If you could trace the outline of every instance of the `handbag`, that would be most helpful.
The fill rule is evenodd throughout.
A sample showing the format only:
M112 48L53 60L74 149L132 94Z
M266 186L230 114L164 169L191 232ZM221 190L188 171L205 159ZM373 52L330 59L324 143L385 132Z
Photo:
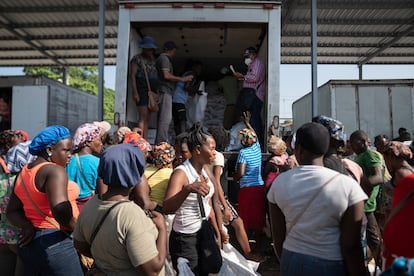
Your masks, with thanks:
M146 81L148 89L148 110L152 112L158 112L159 110L159 101L160 101L158 93L155 92L151 90L151 88L147 72L146 67L144 61L142 61L142 64Z
M197 197L202 219L201 229L199 231L199 261L200 271L202 275L206 275L209 273L218 273L222 265L222 258L219 246L217 244L214 230L212 226L208 221L206 217L204 207L202 201L201 195L198 194Z

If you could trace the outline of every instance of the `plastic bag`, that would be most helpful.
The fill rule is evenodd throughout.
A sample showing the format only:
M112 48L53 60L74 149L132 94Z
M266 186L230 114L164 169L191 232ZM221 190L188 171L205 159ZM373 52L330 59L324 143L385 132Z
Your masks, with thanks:
M220 276L246 275L261 275L257 271L260 263L248 260L242 255L229 243L223 244L223 248L221 252L223 259L223 263L221 269L217 275Z
M181 257L179 257L177 261L177 265L178 273L179 276L195 276L195 274L193 273L188 265L188 262L190 262L186 259Z
M242 149L242 145L238 136L240 130L241 130L246 127L245 123L243 122L238 122L237 124L233 125L230 131L230 142L226 149L226 151L237 151L241 149Z
M205 85L203 80L200 84L199 89L200 93L195 95L194 96L189 98L188 102L187 115L187 128L191 128L194 123L198 122L203 123L205 115L205 111L207 106L208 101L207 97L208 93L206 92L205 91Z

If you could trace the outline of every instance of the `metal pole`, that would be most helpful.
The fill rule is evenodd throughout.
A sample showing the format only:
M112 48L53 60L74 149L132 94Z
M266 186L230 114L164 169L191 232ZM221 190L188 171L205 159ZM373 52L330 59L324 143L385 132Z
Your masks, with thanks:
M359 80L362 80L363 76L362 64L360 64L358 65L359 75Z
M99 49L98 72L98 120L103 120L103 106L104 86L104 52L105 46L104 42L105 30L105 0L99 0Z
M62 80L63 84L68 85L67 76L67 66L63 66L62 75Z
M313 117L319 115L318 112L318 105L317 70L317 0L312 0L311 5L311 59L312 81L312 115Z

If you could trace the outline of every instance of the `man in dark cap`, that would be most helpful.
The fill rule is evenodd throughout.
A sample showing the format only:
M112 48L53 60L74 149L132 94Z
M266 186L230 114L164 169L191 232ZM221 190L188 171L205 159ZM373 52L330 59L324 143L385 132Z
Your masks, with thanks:
M323 158L328 150L330 137L328 130L321 124L312 122L303 125L297 130L294 151L300 166L292 169L279 175L273 183L268 193L269 206L273 240L275 252L281 259L281 274L294 276L305 275L365 275L364 259L360 235L364 201L367 197L357 182L350 177L324 167Z
M160 97L157 132L156 135L155 144L162 142L168 142L168 134L169 126L171 122L172 118L172 97L175 87L176 82L182 81L183 82L189 82L193 80L193 75L189 75L181 77L174 75L173 66L171 59L175 54L177 50L176 44L172 41L168 41L164 43L163 50L165 51L157 58L156 63L156 67L158 72L159 78L159 87Z
M234 76L238 79L243 81L243 88L239 96L242 101L248 103L248 105L241 106L239 99L238 103L241 113L248 110L252 113L251 124L259 139L260 144L264 146L264 137L263 126L261 116L262 107L265 100L266 88L266 71L264 63L257 57L257 49L253 47L247 47L243 53L244 62L248 67L247 72L244 76L241 72L235 72ZM251 94L251 97L247 96Z

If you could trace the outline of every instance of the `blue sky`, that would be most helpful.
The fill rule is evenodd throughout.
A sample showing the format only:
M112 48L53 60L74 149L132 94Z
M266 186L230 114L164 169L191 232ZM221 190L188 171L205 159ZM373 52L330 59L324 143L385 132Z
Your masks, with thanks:
M311 91L311 65L288 65L282 64L280 71L280 118L291 118L291 104L297 99ZM414 79L414 65L365 65L363 68L363 79ZM318 87L330 80L337 79L358 79L358 69L357 65L318 65ZM106 66L104 72L105 86L114 89L115 87L115 66ZM13 75L23 75L22 67L0 67L0 76Z

